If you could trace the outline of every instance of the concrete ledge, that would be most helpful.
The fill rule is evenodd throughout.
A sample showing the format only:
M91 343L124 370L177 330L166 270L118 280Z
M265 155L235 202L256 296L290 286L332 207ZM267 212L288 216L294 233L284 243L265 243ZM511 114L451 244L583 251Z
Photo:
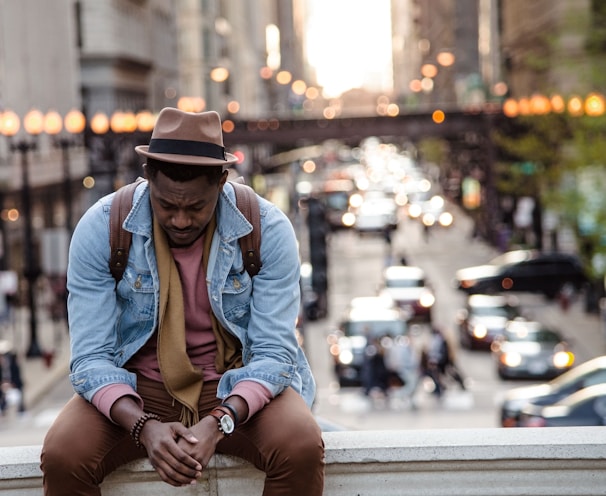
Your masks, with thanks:
M324 433L326 448L326 480L325 495L344 496L348 495L409 496L493 495L589 496L606 494L606 430L602 427L572 427L536 429L507 429L329 432ZM174 488L161 482L146 459L132 463L115 472L103 484L103 496L207 495L212 496L262 494L263 474L241 459L218 455L213 458L200 483L190 488ZM41 473L39 467L40 446L0 448L0 492L15 495L40 495Z

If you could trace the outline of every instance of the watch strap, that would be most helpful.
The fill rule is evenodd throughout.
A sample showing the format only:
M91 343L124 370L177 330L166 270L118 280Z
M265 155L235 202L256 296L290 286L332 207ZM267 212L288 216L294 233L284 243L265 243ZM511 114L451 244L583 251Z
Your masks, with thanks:
M222 420L222 417L227 416L233 421L233 419L229 413L218 407L216 407L208 414L217 420L218 427L220 432L222 432L226 437L232 434L224 431L221 420ZM234 429L236 424L234 420Z
M231 412L235 425L236 427L239 423L239 416L237 411L235 407L229 403L228 402L224 402L218 407L222 407L225 408Z

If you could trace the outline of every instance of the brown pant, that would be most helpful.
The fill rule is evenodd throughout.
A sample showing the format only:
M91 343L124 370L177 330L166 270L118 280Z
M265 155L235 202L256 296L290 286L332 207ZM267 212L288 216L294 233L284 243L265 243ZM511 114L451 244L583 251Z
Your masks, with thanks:
M300 396L293 389L287 389L246 423L239 425L233 435L219 442L216 452L237 456L249 461L266 474L263 496L290 495L320 496L323 492L324 472L324 448L321 432L312 414ZM145 457L145 449L137 449L128 432L111 422L92 405L76 395L66 405L49 430L44 441L41 458L41 467L43 474L44 494L48 496L102 495L99 486L106 476L120 466L130 461ZM139 377L138 391L145 403L145 410L160 415L164 421L178 421L180 408L173 405L173 400L161 384ZM201 416L207 414L219 401L216 397L216 382L204 384L199 406Z

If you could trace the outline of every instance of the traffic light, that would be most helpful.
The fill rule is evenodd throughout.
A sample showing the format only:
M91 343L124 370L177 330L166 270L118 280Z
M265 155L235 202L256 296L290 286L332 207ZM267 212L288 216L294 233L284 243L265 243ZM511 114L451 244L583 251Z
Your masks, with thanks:
M312 268L312 276L311 280L313 289L318 295L322 295L326 293L328 286L327 263L327 255L326 236L328 232L328 224L326 218L325 208L321 201L315 198L309 198L307 203L308 207L307 221L309 241L310 261Z

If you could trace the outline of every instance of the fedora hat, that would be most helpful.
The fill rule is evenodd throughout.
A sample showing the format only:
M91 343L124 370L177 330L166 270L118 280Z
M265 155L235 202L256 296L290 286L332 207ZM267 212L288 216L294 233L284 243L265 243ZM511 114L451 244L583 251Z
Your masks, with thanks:
M219 114L214 111L210 111L198 113L187 112L171 107L166 107L158 114L149 145L140 145L135 147L135 151L142 156L166 162L190 165L211 166L227 166L237 162L237 157L232 154L226 152L223 143L222 128Z

